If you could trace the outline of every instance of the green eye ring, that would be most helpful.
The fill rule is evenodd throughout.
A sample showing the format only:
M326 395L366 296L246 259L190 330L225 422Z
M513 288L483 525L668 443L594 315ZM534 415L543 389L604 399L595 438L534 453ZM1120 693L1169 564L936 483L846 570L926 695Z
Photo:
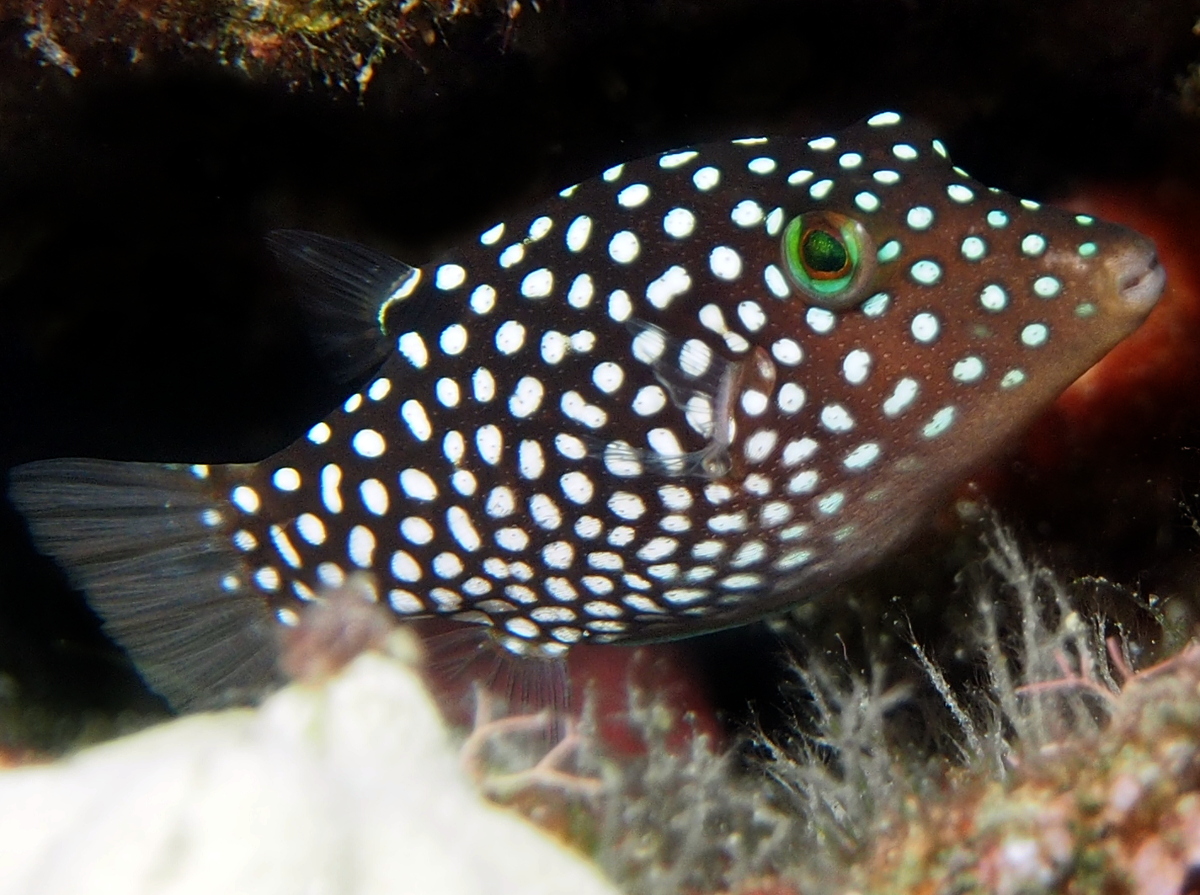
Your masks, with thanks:
M789 222L783 231L781 245L784 267L792 283L817 305L833 309L849 308L866 296L868 286L876 268L876 250L874 242L863 226L855 219L833 212L818 211L798 215Z

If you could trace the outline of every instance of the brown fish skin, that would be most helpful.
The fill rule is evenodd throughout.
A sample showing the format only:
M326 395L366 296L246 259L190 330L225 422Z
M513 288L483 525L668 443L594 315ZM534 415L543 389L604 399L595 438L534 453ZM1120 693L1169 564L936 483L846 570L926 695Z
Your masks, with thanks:
M262 683L272 626L294 624L303 606L356 571L374 577L377 598L401 618L440 615L486 626L513 655L558 657L576 642L640 641L685 636L754 619L868 569L911 537L952 487L1021 432L1048 403L1142 321L1164 285L1152 243L1133 231L1014 198L979 184L949 162L941 143L893 113L883 113L827 138L751 138L672 152L614 167L417 270L360 246L289 230L272 235L272 246L302 283L302 298L336 370L365 384L298 442L256 465L172 467L61 460L14 469L11 493L41 549L62 561L152 684L178 705Z

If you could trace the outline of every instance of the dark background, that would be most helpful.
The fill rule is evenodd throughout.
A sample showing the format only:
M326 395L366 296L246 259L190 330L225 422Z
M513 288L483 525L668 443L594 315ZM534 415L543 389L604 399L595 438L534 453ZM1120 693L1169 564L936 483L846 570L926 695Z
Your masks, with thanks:
M133 63L119 39L76 53L77 76L50 65L25 44L28 27L20 17L0 18L0 467L54 455L215 462L257 460L290 442L341 396L309 349L298 314L261 241L271 227L296 226L360 238L415 264L525 204L615 162L690 142L762 132L822 132L887 107L924 117L942 134L957 162L982 181L1027 197L1055 199L1101 184L1143 190L1200 180L1200 129L1183 80L1200 53L1195 0L1074 0L1070 2L637 2L549 0L510 23L496 13L458 19L430 46L420 44L381 63L365 94L251 78L204 52L160 46ZM1186 592L1185 568L1197 542L1180 507L1200 482L1193 394L1157 396L1174 409L1159 427L1098 450L1062 486L1039 479L1019 463L1006 470L1006 488L994 498L1018 527L1069 553L1074 569ZM35 556L13 510L0 505L0 745L49 748L160 710L50 563ZM946 600L965 549L944 537L920 546L868 586L920 605ZM697 647L727 707L771 689L772 668L747 661L744 641L725 637ZM1113 534L1092 511L1098 503L1128 522Z

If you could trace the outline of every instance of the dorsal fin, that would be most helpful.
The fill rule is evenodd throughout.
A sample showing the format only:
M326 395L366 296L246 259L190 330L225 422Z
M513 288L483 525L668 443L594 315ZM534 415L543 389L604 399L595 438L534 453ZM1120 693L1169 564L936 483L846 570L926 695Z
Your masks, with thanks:
M337 380L343 382L358 378L378 366L394 347L382 324L384 309L392 302L403 299L412 293L420 279L419 270L362 245L300 230L275 230L266 235L268 246L297 284L298 297L317 350Z

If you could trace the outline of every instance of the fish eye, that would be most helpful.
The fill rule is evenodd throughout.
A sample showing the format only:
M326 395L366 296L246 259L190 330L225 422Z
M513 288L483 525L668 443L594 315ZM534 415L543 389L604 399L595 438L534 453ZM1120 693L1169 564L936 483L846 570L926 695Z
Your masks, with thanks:
M833 309L843 309L852 306L866 295L875 267L876 250L872 238L857 220L837 213L821 211L801 214L793 218L784 229L781 246L785 270L793 284L816 304Z

